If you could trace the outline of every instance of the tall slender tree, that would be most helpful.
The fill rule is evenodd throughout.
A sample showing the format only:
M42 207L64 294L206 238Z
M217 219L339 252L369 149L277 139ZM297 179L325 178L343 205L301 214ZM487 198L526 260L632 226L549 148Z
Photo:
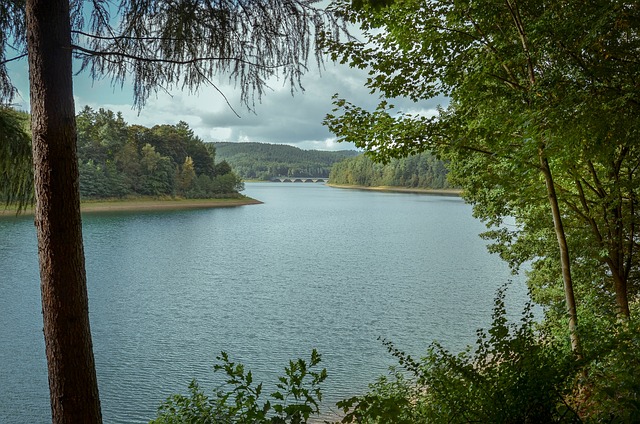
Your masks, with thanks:
M380 160L431 149L452 160L452 174L475 206L475 213L490 225L501 226L505 217L515 216L519 225L515 232L504 227L491 233L499 242L495 248L513 263L545 258L544 266L534 267L534 274L544 277L547 288L562 280L573 348L578 351L576 286L599 290L601 286L614 295L621 316L629 316L628 299L639 264L637 260L637 194L640 187L637 176L638 90L639 12L637 4L623 0L590 2L531 0L451 1L396 0L389 5L374 0L357 2L339 0L333 7L364 30L365 42L326 43L334 58L371 72L366 86L388 98L403 96L419 101L444 94L450 101L432 116L397 113L383 100L375 111L367 111L341 99L336 99L336 113L328 116L326 122L341 140L352 141Z
M76 131L72 79L73 56L80 60L80 70L87 70L92 78L110 77L114 84L132 83L134 103L141 108L150 95L159 89L167 90L175 88L194 91L205 85L213 86L214 76L225 75L239 87L241 101L250 108L259 100L271 77L286 78L293 92L301 87L301 79L311 57L322 60L316 45L317 34L327 30L336 36L345 28L329 13L314 6L315 0L251 0L171 1L123 0L116 4L101 1L63 0L5 0L0 3L0 94L5 101L15 93L6 64L13 59L28 56L29 66L37 227L45 340L53 423L97 423L101 417L90 330L78 187L78 167L76 153ZM6 58L13 48L17 56Z

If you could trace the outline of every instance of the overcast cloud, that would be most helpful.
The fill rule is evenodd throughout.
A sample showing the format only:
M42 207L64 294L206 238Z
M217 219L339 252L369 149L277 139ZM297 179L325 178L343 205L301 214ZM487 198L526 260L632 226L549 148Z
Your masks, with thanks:
M335 137L322 124L325 115L332 110L331 98L334 93L362 107L374 109L378 101L378 96L369 94L369 90L364 87L366 73L346 66L328 63L321 73L316 69L312 69L303 77L302 84L305 90L295 92L293 97L289 86L283 86L282 81L275 81L255 108L255 114L239 104L239 90L227 84L221 84L220 88L240 117L236 116L220 94L213 88L204 88L196 95L175 91L169 94L163 93L151 97L142 112L132 109L133 97L129 86L113 88L108 80L91 81L87 75L82 74L74 77L74 85L76 108L80 111L86 104L95 109L103 108L122 113L127 123L150 127L157 124L175 124L181 120L186 122L203 141L255 142L282 143L297 146L304 149L332 150L353 148L353 145L336 143ZM12 77L22 96L16 99L22 108L28 111L27 66L25 62L14 65ZM431 113L442 99L437 99L417 104L405 99L396 99L391 102L396 105L398 110Z

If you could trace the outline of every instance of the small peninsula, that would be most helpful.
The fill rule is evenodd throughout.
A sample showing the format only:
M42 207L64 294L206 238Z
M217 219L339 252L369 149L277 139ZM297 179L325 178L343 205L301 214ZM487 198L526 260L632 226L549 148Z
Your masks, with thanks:
M150 198L82 201L81 208L82 213L137 212L183 210L216 208L233 207L262 204L264 202L245 196L233 198L195 199L158 199ZM16 215L16 207L12 206L4 207L0 206L0 216L12 216ZM34 211L34 207L28 207L20 214L33 215Z

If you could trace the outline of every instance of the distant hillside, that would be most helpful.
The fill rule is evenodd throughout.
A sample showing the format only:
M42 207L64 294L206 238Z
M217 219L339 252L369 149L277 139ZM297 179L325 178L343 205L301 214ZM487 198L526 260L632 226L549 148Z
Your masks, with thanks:
M250 143L217 142L213 144L216 150L216 160L229 162L235 173L245 179L255 179L268 180L273 177L284 176L317 177L328 178L332 167L336 163L346 158L357 156L360 152L352 151L331 151L303 150L296 147L280 144Z

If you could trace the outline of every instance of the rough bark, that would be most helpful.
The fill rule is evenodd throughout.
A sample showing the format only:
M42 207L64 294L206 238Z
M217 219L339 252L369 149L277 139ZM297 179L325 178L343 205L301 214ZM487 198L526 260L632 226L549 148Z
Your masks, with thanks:
M614 283L616 302L618 309L618 314L626 319L630 319L630 311L628 299L627 279L622 276L617 268L610 267Z
M561 266L566 306L569 320L569 331L572 350L577 356L581 356L581 350L579 338L577 331L578 321L577 310L571 273L569 250L564 229L557 196L553 179L553 175L547 159L544 153L544 149L540 148L538 153L542 172L545 179L545 183L553 217L554 229L557 238L560 255Z
M569 204L572 208L582 219L588 223L600 247L608 249L608 254L604 260L611 273L618 310L618 314L627 319L631 318L628 299L628 278L631 267L634 248L633 236L625 239L623 228L619 223L623 214L622 210L618 207L616 214L616 230L617 237L612 240L605 242L599 224L595 219L584 192L583 185L579 178L574 181L577 187L582 211L576 206ZM610 226L607 219L608 214L606 205L602 210L602 215L605 219L605 234L611 234ZM607 196L598 179L595 178L596 185L601 201ZM630 234L634 234L633 220L630 224ZM632 201L629 216L634 217ZM591 164L592 175L596 176L594 168ZM623 203L620 194L619 203ZM619 181L615 181L618 186Z
M34 173L36 199L35 222L37 231L41 282L42 305L52 416L53 423L101 423L101 415L89 322L88 306L79 196L79 182L76 152L76 134L72 79L71 37L68 0L28 0L26 9L30 80Z
M627 244L625 236L624 225L623 197L619 188L616 191L617 200L616 205L613 211L614 223L614 231L613 246L615 249L613 253L614 257L610 264L610 268L614 282L616 301L618 308L618 314L623 317L628 319L630 316L630 312L628 300L628 291L625 264L625 248ZM615 182L616 187L620 187L620 161L615 161L613 167L612 178Z

